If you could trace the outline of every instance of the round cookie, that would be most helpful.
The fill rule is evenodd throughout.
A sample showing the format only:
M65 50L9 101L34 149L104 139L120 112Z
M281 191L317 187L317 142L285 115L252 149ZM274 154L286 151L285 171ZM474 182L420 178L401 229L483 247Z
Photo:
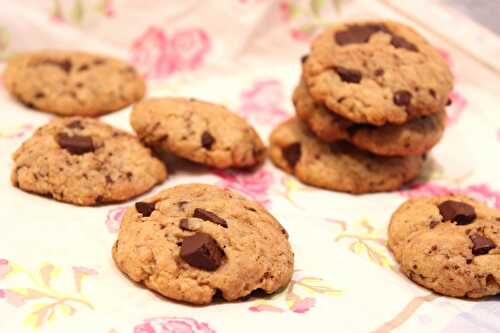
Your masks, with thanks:
M310 53L304 65L304 76L313 99L325 104L328 109L353 122L360 123L368 123L381 126L387 123L402 124L415 117L428 115L442 111L448 100L448 95L453 86L453 77L445 61L427 41L412 29L404 25L389 21L363 21L334 25L316 37L312 44Z
M376 126L365 124L356 124L329 111L319 103L314 101L308 91L305 83L302 79L294 91L293 100L297 114L322 141L333 142L340 140L346 140L358 147L378 155L393 156L421 155L425 153L438 143L444 132L446 120L446 112L442 111L426 117L420 117L409 120L406 124L398 125L387 124L382 126Z
M467 197L457 196L424 197L411 199L400 206L392 216L389 228L389 247L393 252L402 272L415 282L429 289L447 296L477 298L500 293L500 263L498 259L500 250L497 246L500 242L500 211L487 206Z
M188 184L173 187L129 208L124 215L117 240L112 249L113 258L119 269L135 282L143 283L146 287L175 300L196 304L209 304L218 291L226 301L233 301L249 295L254 290L261 289L270 294L287 285L293 274L294 255L289 244L287 233L274 217L258 204L236 193L212 185L200 184Z
M32 108L65 116L97 116L123 108L143 98L145 91L145 82L135 69L123 61L105 56L75 51L66 51L57 50L18 54L10 59L4 73L4 82L8 91L21 102Z
M142 145L136 137L91 118L73 117L54 120L38 129L13 155L14 165L11 176L12 183L23 190L51 197L58 200L79 205L90 205L122 201L141 194L166 179L167 171L163 163L152 155L150 150Z
M226 168L233 167L237 168L250 167L260 163L264 160L266 150L264 145L254 128L242 118L220 105L193 99L179 98L155 98L142 101L136 104L131 115L131 124L141 140L150 146L163 149L176 155L195 162L218 168Z
M330 144L325 143L316 138L298 119L293 118L278 126L270 135L270 157L277 166L287 172L292 173L303 182L318 187L345 192L356 193L364 193L394 190L419 175L423 162L422 156L392 157L381 157L360 150L345 142Z

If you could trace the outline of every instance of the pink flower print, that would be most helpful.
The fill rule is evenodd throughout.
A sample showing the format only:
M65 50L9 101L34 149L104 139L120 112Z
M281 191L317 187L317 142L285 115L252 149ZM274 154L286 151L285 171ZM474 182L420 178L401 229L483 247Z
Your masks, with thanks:
M291 18L291 11L289 2L283 1L279 3L279 10L281 14L281 17L283 21L289 21Z
M276 306L264 303L263 303L253 306L252 306L248 309L253 312L269 312L282 313L286 311Z
M167 317L156 317L158 318L147 319L142 323L134 327L134 333L217 333L212 329L210 328L208 324L204 323L200 323L193 319L189 318Z
M453 194L453 190L445 186L429 183L413 183L399 193L403 195L410 198L424 196L437 196L448 195Z
M283 107L285 100L285 95L283 87L279 81L271 79L271 80L256 81L250 89L242 92L241 97L242 104L239 110L240 114L247 119L254 118L260 123L273 126L284 119L288 117L288 113Z
M191 29L183 31L174 34L171 40L172 50L172 58L175 70L193 70L197 68L201 65L206 54L210 49L210 41L207 34L202 29Z
M216 171L216 175L221 178L220 186L226 188L234 190L244 194L261 204L265 206L269 205L270 201L268 197L268 191L270 187L274 182L274 178L271 172L263 169L259 170L259 171L252 173L229 171Z
M316 302L314 298L306 297L306 298L298 300L295 302L293 304L290 308L290 310L296 313L304 313L308 311L314 306Z
M19 307L23 306L26 302L24 297L22 295L12 291L8 290L4 290L4 297L7 302L8 303L13 306L15 307Z
M453 62L451 56L449 52L443 49L438 49L438 53L441 55L451 69L453 66Z
M9 265L9 261L5 259L0 259L0 280L4 279L7 274L11 272L12 269L11 268Z
M464 96L457 91L452 91L449 96L450 99L452 103L448 108L448 117L447 126L452 125L456 123L465 109L467 107L468 103Z
M5 291L4 290L0 289L0 299L5 297Z
M145 33L135 40L132 46L132 63L137 66L139 70L144 74L146 78L161 78L167 76L173 72L173 65L167 54L168 42L166 34L159 28L152 26L151 25Z
M407 197L432 196L436 196L456 194L466 195L496 208L500 208L500 192L492 190L487 184L481 184L471 185L464 188L453 188L431 183L416 183L409 186L409 188L399 192L403 195Z
M119 230L121 223L123 217L127 208L126 206L122 206L120 207L114 208L110 210L107 214L106 222L105 223L109 232L112 233L117 233Z
M482 201L496 208L500 208L500 193L489 188L488 184L480 184L476 185L472 185L466 188L463 193L477 199L477 200Z
M112 0L105 0L104 11L104 15L108 17L112 17L115 15L115 11L112 4Z
M174 33L170 38L160 28L152 26L145 33L135 40L131 48L132 56L132 63L149 79L158 79L167 77L177 71L194 70L201 66L207 53L210 51L210 40L207 34L203 30L195 28Z
M295 40L301 42L309 42L310 38L311 38L311 34L308 34L308 33L298 29L292 29L290 32L291 37Z

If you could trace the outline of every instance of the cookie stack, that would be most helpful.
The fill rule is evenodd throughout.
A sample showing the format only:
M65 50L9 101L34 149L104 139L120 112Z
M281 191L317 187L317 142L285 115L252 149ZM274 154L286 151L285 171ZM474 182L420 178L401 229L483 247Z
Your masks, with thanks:
M425 154L441 139L445 128L446 116L445 108L453 83L452 75L445 61L425 39L409 27L390 21L370 21L335 25L318 35L312 44L310 54L303 58L302 77L293 94L293 101L297 116L278 126L271 135L271 157L277 166L295 175L305 183L333 190L355 193L362 193L394 190L417 176L421 170Z

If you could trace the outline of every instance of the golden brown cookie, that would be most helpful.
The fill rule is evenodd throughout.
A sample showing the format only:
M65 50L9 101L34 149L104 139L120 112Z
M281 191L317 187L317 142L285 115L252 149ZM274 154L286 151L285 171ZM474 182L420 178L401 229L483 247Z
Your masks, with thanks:
M387 123L402 124L412 118L429 115L442 111L448 100L448 95L453 86L453 77L445 61L427 41L411 28L399 23L388 21L362 21L337 24L327 29L315 38L312 44L310 53L304 65L304 76L313 99L325 104L329 110L353 122L383 125Z
M113 258L119 269L131 279L169 298L194 304L209 304L218 291L226 301L233 301L246 296L255 290L260 289L270 294L287 285L292 277L294 260L287 233L274 217L258 204L236 193L210 185L200 184L186 184L168 189L129 208L124 215L117 240L112 250Z
M26 105L32 108L65 116L97 116L121 109L141 99L145 93L145 82L135 69L123 61L106 56L75 51L46 51L19 54L10 59L4 73L4 80L6 88L13 96Z
M276 127L270 137L270 156L273 162L280 168L292 174L305 183L315 186L332 190L354 193L364 193L396 190L403 184L415 178L422 168L423 160L422 156L392 157L381 157L360 150L345 142L330 144L325 143L316 138L298 119L293 118Z
M445 110L425 117L414 118L403 124L399 125L388 124L381 126L377 126L366 124L356 124L329 111L320 103L313 100L308 91L305 83L302 79L294 92L293 97L296 113L321 140L328 142L335 142L341 140L346 140L361 149L378 155L393 156L421 155L427 152L439 142L444 132L446 120Z
M461 196L439 196L437 197L425 197L410 199L398 208L391 218L389 229L389 246L399 263L401 271L414 281L427 288L447 296L477 298L500 293L500 263L498 259L500 255L500 211L487 206L467 197Z
M142 145L136 137L92 118L72 117L73 118L56 119L38 129L13 155L14 163L11 178L14 185L26 191L48 196L60 201L81 205L92 205L126 200L143 193L164 180L167 175L166 168L161 161L151 155L151 151Z
M265 157L266 148L254 128L247 121L220 105L192 99L182 98L154 98L145 100L135 105L131 117L131 124L142 141L150 146L162 149L186 159L199 163L218 168L236 168L251 167L262 162Z

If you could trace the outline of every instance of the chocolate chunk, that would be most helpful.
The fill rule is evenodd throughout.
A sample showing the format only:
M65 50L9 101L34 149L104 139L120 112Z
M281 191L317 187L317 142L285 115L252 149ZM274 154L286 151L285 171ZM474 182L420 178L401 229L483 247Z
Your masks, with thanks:
M186 201L180 201L176 203L178 204L177 205L180 210L184 210L184 206L189 202Z
M304 54L301 58L301 63L304 64L307 60L309 55L307 53L305 56Z
M44 98L45 96L46 95L42 92L39 92L35 94L35 98L39 99L40 98Z
M179 225L180 229L187 231L190 231L189 224L189 220L186 218L182 218L180 221Z
M406 106L410 105L412 94L409 92L405 90L401 90L395 92L393 99L394 104L398 106Z
M430 229L432 229L436 227L440 222L438 221L431 221L429 225Z
M22 104L28 108L33 109L35 108L34 104L30 102L26 101L21 101Z
M84 129L84 127L83 126L79 120L77 120L70 122L67 126L67 128L76 129Z
M224 254L222 250L214 239L209 234L198 232L193 235L185 238L184 237L180 250L180 257L190 265L197 268L209 271L214 271L221 265Z
M434 98L436 98L436 91L433 89L429 89L429 94Z
M339 75L342 81L350 83L360 83L362 77L361 72L357 70L349 69L342 67L338 66L334 67L335 72Z
M345 30L337 32L335 36L336 43L342 46L352 44L367 43L372 35L378 32L384 32L390 34L390 32L384 25L376 24L369 24L365 25L351 25Z
M380 68L376 70L374 74L376 75L374 76L378 76L376 77L384 75L385 72L384 69Z
M60 61L52 60L47 60L40 63L42 64L46 64L59 67L60 68L64 71L68 73L70 72L72 67L72 64L68 59Z
M155 209L155 205L154 203L142 202L136 202L135 205L136 210L145 217L149 217Z
M288 163L290 167L294 168L300 159L301 155L301 144L299 143L293 143L282 149L282 154L284 158Z
M452 103L452 99L449 98L447 101L446 106L450 106Z
M72 154L79 155L94 151L94 146L91 137L87 136L80 136L78 135L70 136L65 133L59 133L57 136L57 141L60 147L68 151Z
M113 182L113 180L111 176L110 175L106 175L105 178L107 184L112 184Z
M491 240L488 238L478 234L475 234L470 236L470 238L473 244L472 252L475 256L488 254L489 251L495 248L496 248L496 244Z
M471 223L475 220L476 216L474 207L466 203L451 200L447 200L438 205L439 211L444 221L450 221L455 222L459 225L466 225Z
M403 48L413 52L418 52L418 48L412 43L411 43L402 37L394 35L393 35L390 42L392 46L393 46L396 48Z
M105 63L106 61L103 59L97 59L93 61L93 64L97 65L101 65Z
M204 131L201 137L201 143L202 147L208 150L210 150L212 146L215 141L214 137L207 131Z
M221 226L225 228L229 227L228 226L226 221L214 213L201 208L196 208L194 211L193 217L212 222Z
M89 69L89 65L88 64L85 64L81 65L78 69L78 71L85 71Z

